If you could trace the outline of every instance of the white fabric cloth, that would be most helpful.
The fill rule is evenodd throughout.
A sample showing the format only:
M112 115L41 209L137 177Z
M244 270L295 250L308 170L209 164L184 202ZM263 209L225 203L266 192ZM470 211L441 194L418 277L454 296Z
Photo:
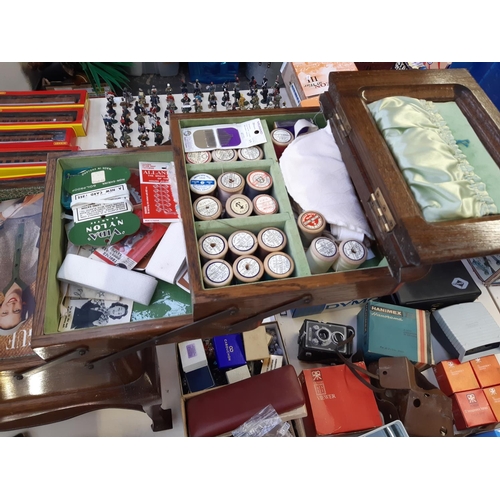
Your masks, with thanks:
M315 210L321 213L331 225L331 230L334 235L345 233L355 236L361 242L366 234L367 238L374 239L371 231L336 143L329 126L298 137L285 149L280 159L280 165L288 192L304 211Z

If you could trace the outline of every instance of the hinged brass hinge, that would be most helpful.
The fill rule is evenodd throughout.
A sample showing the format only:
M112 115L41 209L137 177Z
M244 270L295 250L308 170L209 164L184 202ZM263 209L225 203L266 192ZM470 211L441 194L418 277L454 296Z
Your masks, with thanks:
M375 192L370 194L370 204L378 218L380 226L385 232L389 232L393 230L396 224L396 223L379 188L377 188Z

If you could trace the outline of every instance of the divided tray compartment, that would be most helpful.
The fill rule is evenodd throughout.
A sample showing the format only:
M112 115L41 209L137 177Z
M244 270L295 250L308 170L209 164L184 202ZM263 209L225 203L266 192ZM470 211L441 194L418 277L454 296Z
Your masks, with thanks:
M311 118L320 128L329 125L318 108L280 109L232 112L214 112L203 116L176 114L171 117L172 142L179 192L179 198L184 226L194 319L201 319L235 306L238 310L232 317L221 319L206 327L214 336L226 333L231 325L266 311L286 305L308 295L308 306L391 294L403 279L415 279L424 275L429 269L416 269L396 275L392 274L376 242L374 246L375 253L381 260L374 266L373 261L366 263L362 268L338 273L333 270L323 274L311 275L290 200L270 136L275 121ZM292 277L281 279L262 279L255 283L233 284L218 288L208 288L204 286L202 276L202 263L198 248L198 239L208 232L218 232L227 238L236 229L246 229L257 235L261 229L273 226L282 229L287 236L288 244L285 250L294 260L296 269ZM230 219L226 218L209 221L198 221L194 219L192 204L194 199L189 188L189 180L194 174L205 172L217 177L223 171L234 171L245 175L256 168L269 171L273 177L273 195L279 203L279 214ZM254 161L212 162L202 164L191 164L187 162L181 133L185 128L221 124L241 123L256 118L260 118L268 142L261 145L264 152L264 159Z
M67 220L62 218L64 209L61 203L61 196L64 171L83 168L124 166L138 171L139 161L172 161L172 152L169 146L161 146L149 149L133 148L127 149L84 151L67 154L49 154L42 219L42 225L36 291L36 304L32 337L32 348L44 359L58 355L72 347L83 345L95 348L99 355L108 354L193 322L190 312L182 315L99 327L79 329L67 332L58 332L60 316L59 306L60 300L59 282L56 276L65 256L67 243L64 225Z

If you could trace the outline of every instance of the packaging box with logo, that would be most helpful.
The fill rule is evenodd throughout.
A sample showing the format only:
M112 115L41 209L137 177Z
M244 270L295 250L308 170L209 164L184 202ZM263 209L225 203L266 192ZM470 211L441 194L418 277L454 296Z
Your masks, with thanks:
M406 357L412 362L426 365L432 363L429 320L429 312L406 307L370 301L363 308L357 315L357 334L362 342L362 347L366 361L375 361L382 357L388 356L393 357Z
M383 423L378 409L373 391L363 384L350 370L346 365L335 365L303 370L299 376L305 396L307 412L307 417L303 419L306 436L319 436L342 435L361 432L380 427ZM359 362L355 364L365 369L364 362ZM367 376L360 374L365 380L369 380Z
M440 389L448 396L459 392L475 390L481 388L469 362L461 363L456 359L439 362L439 363L432 367Z
M500 422L500 385L483 389L484 393L497 422Z
M489 425L497 421L491 409L485 394L482 389L474 390L457 393L452 396L453 414L454 422L458 431L478 426Z
M491 355L478 358L470 361L471 366L481 387L484 388L500 385L500 355Z
M333 71L356 71L358 67L352 62L285 62L281 68L281 75L285 86L289 96L291 106L300 106L304 107L317 106L319 105L318 95L328 90L328 81L329 73Z

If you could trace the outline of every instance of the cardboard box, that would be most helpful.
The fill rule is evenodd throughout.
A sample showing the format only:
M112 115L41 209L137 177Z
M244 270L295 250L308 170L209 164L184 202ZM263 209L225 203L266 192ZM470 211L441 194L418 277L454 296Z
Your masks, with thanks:
M182 368L185 373L188 373L208 365L208 363L202 339L196 339L179 343L178 346Z
M331 71L357 71L356 65L352 62L284 62L281 68L281 75L285 86L289 96L291 106L300 106L304 107L319 106L318 96L328 89L329 83L328 78Z
M469 362L481 387L485 388L493 386L500 385L500 355L491 355L483 357L477 358Z
M491 424L497 421L491 409L485 394L481 388L476 390L457 393L452 396L452 402L454 422L457 430L463 430L469 428Z
M410 361L423 365L432 364L432 357L430 337L429 313L426 311L372 301L369 301L357 315L357 335L362 342L361 346L364 352L365 360L369 362L377 360L382 357L407 357Z
M346 365L337 365L303 370L299 376L306 402L307 416L303 421L307 436L319 436L342 435L369 430L383 425L373 392L361 382L350 370ZM358 362L359 367L365 368L364 362ZM360 375L368 381L368 376Z
M243 333L243 338L246 361L258 360L262 360L269 357L270 355L268 348L268 335L264 324L256 329L249 331Z
M432 367L440 389L448 396L450 396L455 393L474 390L481 388L469 362L462 363L458 359L443 361Z
M488 402L497 422L500 422L500 385L484 389L483 390L484 393Z

